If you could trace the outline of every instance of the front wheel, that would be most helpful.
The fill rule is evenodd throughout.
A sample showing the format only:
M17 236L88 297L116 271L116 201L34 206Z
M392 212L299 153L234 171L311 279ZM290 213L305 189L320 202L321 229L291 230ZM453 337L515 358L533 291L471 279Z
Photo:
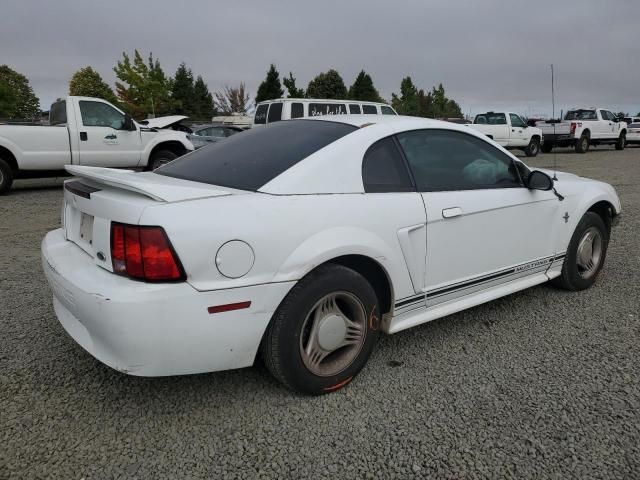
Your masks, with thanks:
M626 144L626 137L624 133L621 133L617 141L616 140L615 149L618 150L622 150L625 148Z
M148 170L154 170L178 158L177 154L169 150L158 150L152 154L148 166Z
M364 277L357 272L341 265L327 264L320 267L306 276L290 291L276 311L262 341L261 352L265 364L274 377L291 389L305 394L318 395L337 390L349 383L365 365L376 343L380 316L379 303L374 290Z
M532 138L524 151L526 156L529 157L533 157L537 156L538 153L540 148L540 141L536 138Z
M593 285L604 263L607 251L609 235L604 222L600 216L593 212L587 212L579 222L570 241L563 266L561 275L553 280L554 284L567 290L576 291L587 289Z

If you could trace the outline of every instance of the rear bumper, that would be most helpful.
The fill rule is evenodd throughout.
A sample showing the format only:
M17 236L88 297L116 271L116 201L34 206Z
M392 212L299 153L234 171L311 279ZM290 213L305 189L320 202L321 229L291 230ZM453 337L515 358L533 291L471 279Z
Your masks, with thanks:
M96 266L91 257L74 244L64 239L62 229L47 233L42 243L42 260L44 272L53 292L53 302L56 315L68 334L89 353L105 364L121 372L142 376L160 376L199 373L245 367L252 365L264 332L274 311L292 286L294 282L278 283L200 293L187 283L167 284L146 284L115 275ZM246 301L251 301L250 308L209 315L207 307Z

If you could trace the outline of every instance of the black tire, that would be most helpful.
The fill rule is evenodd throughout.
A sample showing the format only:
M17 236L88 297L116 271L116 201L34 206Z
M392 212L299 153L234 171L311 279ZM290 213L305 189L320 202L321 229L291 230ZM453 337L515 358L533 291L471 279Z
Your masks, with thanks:
M541 151L544 153L549 153L551 152L553 148L553 144L545 141L541 147Z
M553 284L561 288L572 291L584 290L590 287L594 284L599 273L603 266L605 261L609 238L608 232L605 223L599 215L593 212L587 212L581 219L576 228L572 236L565 258L561 275L551 281ZM586 278L581 274L578 262L578 251L581 241L586 233L589 229L593 229L599 233L601 241L601 252L597 262L594 266L593 272Z
M154 170L165 164L170 162L179 157L178 155L172 151L168 150L158 150L152 154L148 166L148 170Z
M529 157L536 157L540 149L540 143L539 139L535 138L532 138L529 144L524 151L526 156Z
M300 393L318 395L338 390L347 384L359 373L366 363L377 341L380 318L379 302L373 289L366 279L356 271L337 264L326 264L319 267L305 277L289 292L276 311L264 335L261 346L261 356L266 366L273 376L287 387ZM345 295L357 301L362 309L358 311L365 315L359 346L340 347L319 361L319 365L329 359L326 375L320 375L311 371L305 362L303 345L310 340L314 330L313 323L319 325L331 316L327 312L321 321L310 315L321 305L321 301L332 295ZM341 360L344 356L347 351L346 360L340 371L331 372L333 360ZM344 303L339 310L346 310ZM320 338L319 328L316 335Z
M575 145L575 149L576 153L584 154L585 153L589 150L590 142L590 138L588 134L582 134L580 138L576 143Z
M13 182L13 171L9 164L0 157L0 194L4 194L10 190Z
M615 149L618 150L624 150L624 149L626 145L626 136L624 132L622 132L619 137L615 144Z

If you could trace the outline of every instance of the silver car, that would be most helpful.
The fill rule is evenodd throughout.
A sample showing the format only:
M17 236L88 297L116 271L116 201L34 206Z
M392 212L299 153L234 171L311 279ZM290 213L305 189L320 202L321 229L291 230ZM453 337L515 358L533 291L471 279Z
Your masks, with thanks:
M208 124L204 125L191 126L192 133L188 135L189 140L191 141L196 149L218 141L242 131L242 128L234 126L213 124Z

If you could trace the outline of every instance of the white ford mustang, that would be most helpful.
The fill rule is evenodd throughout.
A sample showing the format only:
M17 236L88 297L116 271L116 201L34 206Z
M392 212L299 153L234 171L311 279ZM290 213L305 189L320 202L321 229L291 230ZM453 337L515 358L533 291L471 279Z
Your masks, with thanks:
M569 290L590 288L603 265L612 226L622 207L611 185L560 172L554 182L547 173L532 170L491 140L464 126L410 117L335 116L318 119L284 121L256 128L185 156L151 173L76 166L66 168L77 177L65 183L62 228L48 233L42 243L43 267L52 289L55 312L67 332L95 358L122 372L146 377L216 371L251 366L259 352L273 375L292 389L313 394L333 391L350 382L366 363L380 332L394 333L550 280Z

